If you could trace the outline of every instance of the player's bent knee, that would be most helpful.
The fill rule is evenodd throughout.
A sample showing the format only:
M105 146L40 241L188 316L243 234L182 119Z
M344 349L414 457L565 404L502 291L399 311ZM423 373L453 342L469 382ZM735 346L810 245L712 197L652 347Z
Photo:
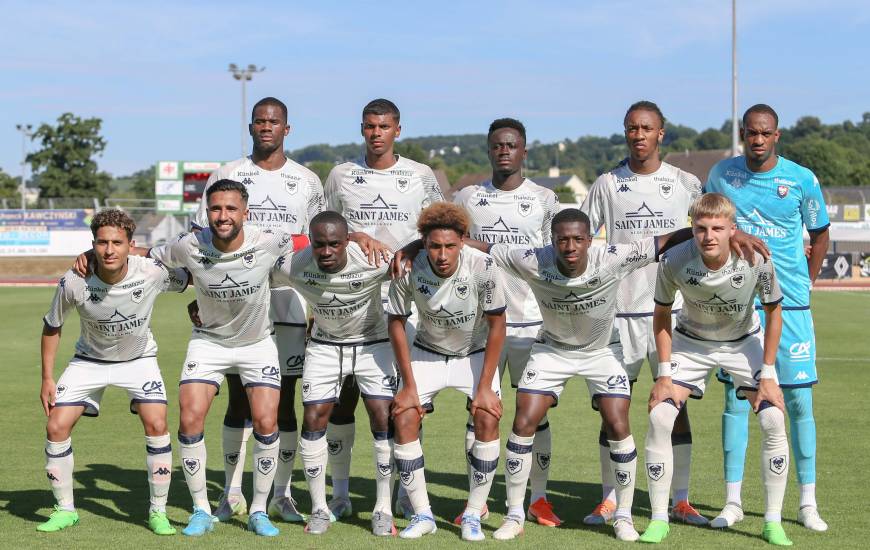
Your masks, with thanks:
M411 409L403 412L394 418L393 422L395 433L395 441L399 444L406 444L419 438L420 418L416 410Z
M758 417L761 429L765 432L773 433L780 432L785 433L785 417L781 410L773 406L768 406L759 412Z
M70 437L72 429L72 425L65 422L59 421L50 417L46 425L46 435L48 440L56 442L63 441Z

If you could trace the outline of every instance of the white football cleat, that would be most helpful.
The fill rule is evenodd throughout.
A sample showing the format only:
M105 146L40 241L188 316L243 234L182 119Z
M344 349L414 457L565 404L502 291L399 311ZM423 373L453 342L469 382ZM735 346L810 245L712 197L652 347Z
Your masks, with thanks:
M503 523L493 534L493 538L497 540L511 540L523 534L524 530L524 518L521 516L506 515L504 518Z
M630 520L622 518L618 518L613 523L613 527L616 538L621 541L634 542L639 539L639 535Z
M823 532L828 529L828 525L820 516L816 506L804 506L800 508L798 518L801 523L808 529L819 532Z
M729 528L744 519L744 514L740 504L729 502L725 506L715 518L709 523L712 528L720 529Z

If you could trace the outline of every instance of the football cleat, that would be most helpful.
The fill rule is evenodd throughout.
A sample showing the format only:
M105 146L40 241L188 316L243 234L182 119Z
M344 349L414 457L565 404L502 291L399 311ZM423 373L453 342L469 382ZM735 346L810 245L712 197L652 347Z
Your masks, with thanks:
M259 536L273 537L278 535L279 531L270 521L268 516L265 512L259 511L249 515L247 526L248 531L252 531Z
M668 522L660 520L651 520L645 532L638 538L639 542L656 544L661 543L667 536L669 532L669 526Z
M168 536L176 534L176 530L169 522L165 512L152 511L149 515L148 524L151 531L158 535Z
M493 538L497 540L511 540L523 534L524 530L524 518L510 515L506 515L501 526L493 534Z
M44 532L55 532L77 524L79 519L77 512L73 511L64 510L55 505L54 510L47 521L37 526L37 531Z
M372 533L377 536L395 536L397 533L392 516L386 513L379 511L375 511L372 516L371 521Z
M471 514L464 514L461 521L461 539L468 541L481 541L485 540L485 536L482 530L479 516Z
M828 525L820 516L816 506L804 506L799 509L798 520L808 529L819 532L823 532L828 529Z
M328 507L330 514L330 520L334 522L344 517L349 517L352 513L352 507L351 502L348 498L340 497L334 497L328 502Z
M215 520L215 517L203 510L198 508L194 508L193 513L189 519L189 523L182 531L183 534L187 536L201 536L208 532L212 532Z
M399 538L412 539L416 539L428 534L435 533L437 529L433 516L418 514L413 516L409 525L399 533Z
M319 509L314 511L309 515L307 524L304 529L305 532L314 535L318 535L326 533L331 523L330 514L327 510Z
M718 529L728 528L741 521L745 518L740 504L728 502L719 514L710 522L710 527Z
M773 545L784 546L792 546L793 542L787 537L780 522L768 521L764 525L762 536L764 540Z
M220 499L214 515L220 522L227 522L234 516L240 516L247 513L247 505L245 497L241 493L237 494L228 494L224 492Z
M488 519L490 514L488 508L488 507L485 503L481 511L480 518L482 522ZM456 516L453 521L454 525L460 526L462 522L462 518L466 515L464 509L463 512Z
M614 520L613 527L616 538L621 541L634 542L639 539L639 535L634 527L632 521L622 518Z
M699 526L707 525L710 522L696 510L687 500L683 500L676 503L671 510L670 514L671 518L687 524Z
M544 526L553 527L559 526L563 521L554 514L552 503L544 497L540 497L535 502L531 504L528 510L528 519Z
M295 500L289 497L281 497L279 498L273 498L270 502L268 508L268 515L271 517L278 517L287 522L305 522L305 516L298 511Z
M592 512L583 518L583 523L587 525L603 525L612 519L616 509L616 502L609 500L604 500L596 506Z

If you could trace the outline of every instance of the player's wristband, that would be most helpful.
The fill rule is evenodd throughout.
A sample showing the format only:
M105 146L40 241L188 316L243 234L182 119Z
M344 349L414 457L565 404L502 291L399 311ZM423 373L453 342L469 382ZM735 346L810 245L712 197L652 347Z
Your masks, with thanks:
M770 364L763 364L760 373L760 379L771 379L777 382L777 375L776 370L774 365Z
M656 377L665 376L671 376L672 372L671 371L671 362L659 362Z

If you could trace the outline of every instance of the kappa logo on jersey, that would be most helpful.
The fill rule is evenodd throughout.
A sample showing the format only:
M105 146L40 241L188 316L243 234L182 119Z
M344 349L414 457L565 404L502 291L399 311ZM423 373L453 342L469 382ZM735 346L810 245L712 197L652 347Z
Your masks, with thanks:
M780 198L784 198L788 195L789 189L789 187L785 185L779 185L777 188L777 196Z
M246 268L250 269L251 268L255 265L255 254L253 253L248 253L243 256L242 261L243 259L243 264Z
M659 193L662 198L666 200L670 199L674 192L674 184L669 181L663 181L659 183Z
M267 475L275 466L275 462L274 458L270 457L260 457L257 461L257 468L262 474Z
M647 463L647 473L649 478L655 481L659 480L663 476L664 472L664 463Z
M732 275L730 279L731 286L736 289L738 289L742 287L745 281L745 275L740 273Z
M690 276L686 281L687 284L693 286L700 286L701 283L694 276Z
M298 181L285 181L285 191L289 194L293 195L297 193L299 186Z
M485 473L474 470L472 476L474 481L477 486L483 486L487 481L487 476Z
M295 455L295 451L287 449L281 449L279 453L279 457L281 461L286 463L291 461Z
M411 484L414 479L414 475L413 472L406 471L402 471L399 475L402 484L407 487Z
M147 382L143 384L142 389L145 395L154 395L152 394L164 395L163 382L159 380L153 380Z
M785 238L787 233L785 228L779 227L762 216L757 209L753 209L747 216L737 216L737 222L742 230L754 236L762 238L767 237L780 239Z
M194 475L200 470L201 464L200 459L192 458L185 458L182 462L185 469L190 475Z
M619 389L617 388L628 389L628 383L627 376L623 375L611 375L607 380L607 385L609 389Z
M367 183L365 178L362 176L357 176L353 181L354 184L359 185L364 185Z
M328 449L329 454L336 455L342 450L343 446L342 440L333 440L327 439Z
M91 292L88 298L86 299L92 303L97 303L101 302L103 298L96 293L95 292Z
M420 284L422 285L416 289L420 294L424 295L431 296L431 292L428 286L424 284Z
M306 285L316 287L320 285L314 280L310 278L307 278L305 282Z
M302 386L302 390L303 396L308 396L311 390L311 384L308 382L303 382Z
M549 466L551 461L551 453L536 453L536 460L539 466L542 470L546 470Z
M385 375L382 379L382 386L387 389L394 391L397 391L398 387L398 377L394 375Z
M209 258L205 256L203 256L197 260L197 262L206 267L214 264L214 262Z
M254 184L254 182L251 178L247 177L243 179L242 179L241 183L247 186Z
M779 455L769 459L769 467L770 471L777 475L781 475L786 469L787 465L787 457L784 455Z
M489 203L487 199L486 198L482 198L474 205L480 207L486 206L489 206Z
M533 211L533 204L529 201L520 201L517 205L518 213L524 217L528 217Z
M263 379L266 379L276 381L279 379L279 375L280 373L279 369L273 366L266 366L261 369L261 374Z
M396 187L399 192L403 193L407 192L410 188L410 179L406 178L396 178Z
M186 363L185 368L185 373L188 375L192 374L197 370L198 364L197 362L191 361Z
M57 397L61 397L67 390L68 389L66 385L61 384L56 387L56 395Z
M536 254L534 249L526 249L523 255L523 259L526 259Z
M509 458L506 462L506 466L509 473L515 474L521 470L523 462L523 459L515 458Z
M465 299L469 296L470 290L470 286L466 283L462 283L454 286L454 292L456 296L460 299Z
M139 288L141 289L135 289L131 294L131 298L134 303L140 303L142 300L144 296L144 289Z
M393 467L391 463L377 463L377 469L380 475L384 477L391 475L393 471Z
M617 193L631 192L631 189L627 184L623 183L616 189Z
M305 475L310 478L316 478L322 473L323 469L321 466L316 466L314 467L310 467L304 468Z
M812 345L811 341L805 341L803 342L796 342L789 347L789 356L792 362L796 362L811 361L811 353Z
M240 453L236 452L232 452L234 453L228 453L224 455L225 462L230 465L235 465L237 464L240 457Z
M615 470L615 478L617 482L620 486L627 486L631 481L631 472L624 470Z
M531 383L537 379L538 373L536 370L530 369L526 369L523 375L524 380L527 384Z

